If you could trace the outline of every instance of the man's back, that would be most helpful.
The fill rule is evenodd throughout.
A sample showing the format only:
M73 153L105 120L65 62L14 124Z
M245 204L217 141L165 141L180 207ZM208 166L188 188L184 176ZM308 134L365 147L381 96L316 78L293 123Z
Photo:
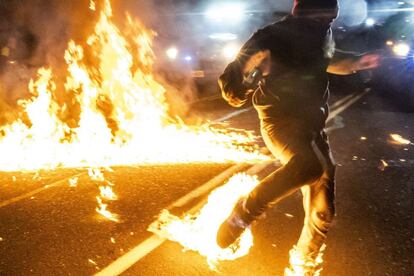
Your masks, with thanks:
M294 116L297 112L303 113L314 112L315 110L325 106L327 100L328 94L327 86L328 82L326 70L330 60L332 51L333 43L331 39L329 26L324 26L313 20L306 18L300 18L288 17L280 21L266 27L255 34L252 39L257 40L261 40L262 46L271 51L272 63L270 74L266 76L261 90L257 91L254 96L254 103L261 117L276 116L283 114Z

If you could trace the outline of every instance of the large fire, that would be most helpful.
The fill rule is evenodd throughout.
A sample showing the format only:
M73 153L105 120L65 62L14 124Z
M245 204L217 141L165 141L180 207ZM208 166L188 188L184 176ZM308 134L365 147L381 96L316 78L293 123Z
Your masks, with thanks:
M161 213L159 219L150 226L149 230L160 236L179 243L186 249L196 251L201 255L206 257L211 268L215 268L216 264L220 261L227 260L233 260L248 254L249 250L253 244L253 237L249 228L245 231L235 244L226 249L221 249L216 242L216 235L220 226L231 213L236 203L241 197L246 196L259 184L257 177L248 175L243 174L237 174L230 178L226 184L216 189L209 195L207 203L195 214L188 214L181 218L170 214L166 209Z
M165 99L165 89L157 82L152 74L154 55L151 47L154 33L137 20L127 15L127 26L123 34L112 21L112 10L109 0L104 0L104 4L94 32L87 40L87 51L92 53L93 63L85 55L85 49L73 41L69 42L64 58L68 67L64 88L65 92L73 98L73 106L58 104L54 96L58 89L52 69L44 68L38 70L38 77L30 82L29 89L32 95L31 99L20 101L21 105L24 109L24 117L1 127L0 148L0 171L25 170L62 167L101 167L117 165L165 163L254 161L268 159L253 146L255 137L250 132L213 128L207 124L200 126L189 126L168 115L168 106ZM75 123L69 123L61 119L59 115L69 110L76 105L80 111ZM90 9L96 9L92 0Z

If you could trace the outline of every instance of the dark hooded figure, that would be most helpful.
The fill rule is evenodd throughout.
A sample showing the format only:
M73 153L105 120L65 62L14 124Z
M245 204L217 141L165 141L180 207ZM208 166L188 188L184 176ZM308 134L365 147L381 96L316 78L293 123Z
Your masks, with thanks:
M218 244L224 249L234 243L247 227L261 215L271 205L276 203L300 189L302 190L305 213L304 227L297 243L290 252L290 266L284 271L288 275L318 275L321 269L321 258L328 229L335 215L334 199L335 195L335 165L324 129L329 110L327 103L329 95L327 70L334 52L334 44L331 32L331 25L338 14L337 0L296 0L291 15L256 32L243 46L236 60L229 64L218 81L224 98L232 105L237 107L243 105L250 94L260 119L262 136L268 148L275 157L281 160L283 166L268 176L245 198L240 199L229 218L220 227L217 237Z

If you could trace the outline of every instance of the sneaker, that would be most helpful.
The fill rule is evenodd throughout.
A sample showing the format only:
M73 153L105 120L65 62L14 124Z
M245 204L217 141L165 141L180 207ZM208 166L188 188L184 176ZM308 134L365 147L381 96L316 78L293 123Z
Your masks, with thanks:
M290 252L290 263L289 267L285 269L284 276L319 276L322 270L322 266L323 260L322 261L323 251L325 247L324 245L320 252L316 258L306 255L302 254L295 246Z
M220 227L217 234L217 244L223 249L228 247L234 243L242 234L246 228L248 228L254 219L244 207L245 199L243 198L238 201L233 210L231 214L226 220Z

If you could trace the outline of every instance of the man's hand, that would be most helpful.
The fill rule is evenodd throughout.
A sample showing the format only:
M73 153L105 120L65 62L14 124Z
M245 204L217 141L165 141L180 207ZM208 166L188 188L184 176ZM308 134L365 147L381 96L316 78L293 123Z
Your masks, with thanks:
M267 76L270 72L271 68L271 52L268 50L264 50L258 52L252 56L250 58L246 63L243 69L243 74L246 75L250 74L253 70L258 69L260 70L263 76Z
M349 75L355 73L359 71L377 68L381 62L381 56L377 54L368 54L358 57L353 57L341 59L331 63L328 67L327 70L328 73L339 75Z
M354 71L359 71L377 68L380 64L381 63L381 59L380 55L376 54L368 54L364 55L355 62L354 67Z

